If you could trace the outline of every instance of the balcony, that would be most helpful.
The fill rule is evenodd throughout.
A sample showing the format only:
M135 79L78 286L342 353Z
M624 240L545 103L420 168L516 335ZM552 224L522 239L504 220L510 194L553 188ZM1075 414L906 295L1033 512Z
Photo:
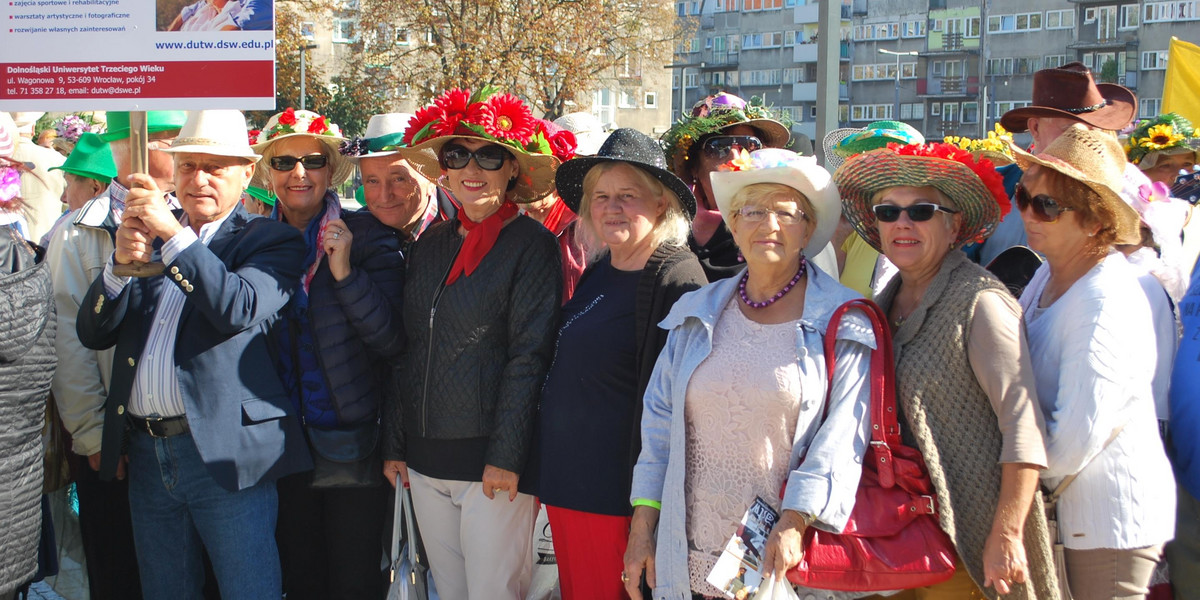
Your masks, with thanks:
M794 10L793 24L814 24L819 22L820 14L820 4L813 2L814 3L798 6ZM853 12L852 6L844 4L841 6L840 17L843 20L850 20Z
M868 12L867 4L867 0L852 0L852 12L853 16L866 16Z
M817 82L801 82L792 84L792 98L793 102L815 102L817 98Z
M818 61L818 43L812 43L796 44L793 48L793 61L800 63L812 63ZM849 61L850 57L850 51L848 42L843 41L839 43L839 50L840 60L845 61Z
M949 33L931 32L928 37L928 49L920 53L920 56L937 56L957 54L975 54L979 53L980 38L966 38L962 33Z
M739 63L739 54L736 52L728 52L706 51L704 63L699 67L701 71L727 70L730 68L736 68Z
M917 93L920 98L931 98L974 97L979 95L979 84L978 77L970 77L954 76L952 77L931 77L927 79L918 79L917 84Z

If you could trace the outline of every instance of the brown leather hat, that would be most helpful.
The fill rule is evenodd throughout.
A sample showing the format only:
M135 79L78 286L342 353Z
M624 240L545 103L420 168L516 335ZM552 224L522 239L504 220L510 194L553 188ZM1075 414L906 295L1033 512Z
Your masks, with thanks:
M1007 111L1001 118L1001 126L1012 132L1023 132L1028 129L1027 118L1038 117L1067 118L1105 130L1118 131L1129 125L1135 118L1138 104L1136 96L1132 91L1122 86L1104 83L1096 84L1089 69L1080 62L1072 62L1057 68L1039 70L1034 74L1032 106Z

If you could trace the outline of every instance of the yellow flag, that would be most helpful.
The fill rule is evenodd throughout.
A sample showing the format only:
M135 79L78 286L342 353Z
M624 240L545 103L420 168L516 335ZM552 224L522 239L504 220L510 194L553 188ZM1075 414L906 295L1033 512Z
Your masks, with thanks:
M1171 37L1161 109L1163 113L1174 112L1195 123L1200 122L1200 46Z

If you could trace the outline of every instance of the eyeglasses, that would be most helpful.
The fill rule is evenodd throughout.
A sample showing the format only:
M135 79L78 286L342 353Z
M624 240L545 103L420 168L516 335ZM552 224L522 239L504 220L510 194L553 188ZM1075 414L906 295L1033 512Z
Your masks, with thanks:
M741 149L751 152L764 148L760 139L754 136L746 136L722 135L709 137L702 145L702 149L705 156L711 159L723 161L731 159L735 149Z
M802 210L795 213L781 210L772 210L758 207L748 206L744 206L737 212L747 223L758 223L766 220L768 214L774 214L776 218L777 223L782 226L794 225L804 220L805 214Z
M302 164L305 170L317 170L326 167L328 160L326 156L319 154L315 154L302 157L284 156L274 156L269 160L271 168L277 171L286 172L292 171L297 163Z
M489 144L472 151L460 145L445 145L440 154L440 162L443 168L456 170L466 168L472 157L481 169L489 171L499 170L503 165L505 160L511 156L507 151L495 145Z
M1063 212L1072 211L1072 208L1062 206L1053 198L1044 194L1039 194L1031 197L1028 192L1022 185L1018 184L1015 189L1014 198L1020 211L1025 211L1028 207L1032 207L1033 213L1038 220L1049 223L1056 222Z
M910 220L914 222L922 222L929 221L935 213L940 211L949 214L954 214L960 211L934 203L917 203L905 207L889 204L881 204L873 206L872 210L879 222L891 223L899 220L901 213L907 213Z

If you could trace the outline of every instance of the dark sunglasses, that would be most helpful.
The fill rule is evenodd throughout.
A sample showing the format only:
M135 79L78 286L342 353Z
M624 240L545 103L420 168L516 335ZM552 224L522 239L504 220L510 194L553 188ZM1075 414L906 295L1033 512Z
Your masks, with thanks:
M269 163L272 169L283 172L292 171L298 162L307 170L315 170L323 168L328 164L328 158L320 154L315 154L302 157L284 156L275 156L270 159Z
M499 170L510 155L505 149L489 144L472 151L458 145L445 145L440 154L440 163L443 168L456 170L466 168L472 158L481 169L489 171Z
M890 204L881 204L873 206L872 209L878 221L888 223L896 222L900 217L901 213L907 213L912 222L922 222L929 221L937 211L954 214L960 211L933 203L917 203L906 207L902 207Z
M750 152L763 148L763 144L759 138L752 136L721 135L710 137L703 143L702 148L704 154L707 158L723 161L731 159L734 151L740 149Z
M1020 211L1024 212L1027 208L1032 207L1033 213L1038 220L1049 223L1056 222L1063 212L1071 211L1071 208L1062 206L1053 198L1044 194L1039 194L1035 196L1030 196L1027 190L1019 184L1015 188L1014 198Z

